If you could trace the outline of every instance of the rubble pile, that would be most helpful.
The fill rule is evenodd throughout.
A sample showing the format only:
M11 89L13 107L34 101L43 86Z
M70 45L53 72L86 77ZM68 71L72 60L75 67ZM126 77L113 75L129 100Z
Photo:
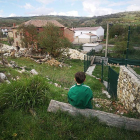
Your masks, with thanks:
M43 54L32 48L21 48L17 49L17 47L10 46L3 44L1 48L0 49L0 53L4 54L2 55L7 57L10 56L14 58L17 57L28 57L30 58L37 63L42 64L42 63L46 63L52 66L57 66L62 67L66 65L53 58L49 55L48 54L46 55L45 53ZM77 59L84 60L84 57L85 53L83 52L79 52L78 50L72 49L67 49L69 50L65 50L63 54L64 56L69 58L72 59ZM13 64L8 64L12 67L14 67ZM6 62L5 64L7 64Z
M46 63L52 66L58 66L62 67L62 64L58 61L53 58L45 62Z
M70 56L71 59L77 59L84 60L84 56L85 54L81 52L80 52L77 50L73 49L69 49L69 52L68 52Z
M20 57L25 55L27 49L25 48L20 48L20 49L18 52L16 47L3 44L3 45L0 49L0 53L4 53L2 54L7 57L9 56L16 57Z

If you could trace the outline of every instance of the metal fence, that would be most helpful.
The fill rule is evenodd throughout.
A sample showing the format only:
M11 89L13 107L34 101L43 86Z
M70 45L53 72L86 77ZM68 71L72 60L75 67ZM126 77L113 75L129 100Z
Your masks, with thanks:
M129 63L129 65L133 65L140 66L140 60L129 59L119 58L108 58L108 63L119 64L119 65L123 65L127 66Z
M118 81L119 73L118 73L109 66L108 69L108 82L107 91L108 91L112 98L117 98L117 87Z
M91 49L93 50L89 51L85 56L84 54L84 71L85 73L91 64L91 59L94 55L95 54L95 50Z
M117 87L118 81L119 73L118 73L112 68L106 64L105 64L103 60L102 61L102 69L101 78L101 82L102 82L106 81L107 83L107 90L111 96L113 98L117 98Z

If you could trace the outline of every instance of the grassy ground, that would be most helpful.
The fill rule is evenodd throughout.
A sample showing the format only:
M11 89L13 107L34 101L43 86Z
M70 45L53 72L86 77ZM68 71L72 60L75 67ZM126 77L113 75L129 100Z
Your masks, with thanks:
M53 66L50 66L46 64L39 64L29 59L21 58L16 59L12 59L19 66L26 66L26 72L22 73L17 72L17 69L8 68L4 68L0 67L0 72L4 72L12 84L8 84L4 83L0 85L0 140L63 140L109 140L107 139L116 140L129 140L133 139L138 140L140 139L140 133L126 130L119 128L109 127L104 124L99 122L97 118L86 118L82 116L73 117L65 113L59 111L56 113L48 113L47 110L50 100L52 99L64 102L67 102L67 94L68 90L65 90L64 87L68 88L74 84L74 73L78 71L83 71L83 61L77 60L65 60L66 66L62 68ZM85 84L89 85L93 91L94 97L102 97L102 92L101 92L104 87L99 81L94 78L87 76ZM39 74L38 76L32 76L29 72L31 69L35 69ZM53 82L59 83L63 87L55 87ZM17 75L20 78L17 81Z
M133 68L136 73L140 75L140 67L135 67Z
M96 65L96 66L92 74L98 78L101 78L102 72L102 65ZM103 70L103 80L108 81L108 66L104 65ZM112 69L114 70L118 73L119 73L119 69L121 68L113 66L110 68L114 68Z

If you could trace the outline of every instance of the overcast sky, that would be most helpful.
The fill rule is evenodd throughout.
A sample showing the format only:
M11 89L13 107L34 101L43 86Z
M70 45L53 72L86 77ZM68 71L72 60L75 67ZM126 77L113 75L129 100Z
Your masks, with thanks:
M24 16L29 16L48 15L55 15L74 16L84 16L88 17L95 16L106 15L108 14L121 12L128 11L139 11L140 9L140 0L0 0L0 17L5 17Z

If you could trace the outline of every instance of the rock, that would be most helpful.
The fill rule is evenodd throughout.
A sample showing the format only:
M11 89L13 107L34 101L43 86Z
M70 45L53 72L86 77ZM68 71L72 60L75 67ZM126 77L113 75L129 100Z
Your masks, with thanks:
M34 69L33 69L29 72L34 75L38 75L38 72Z
M62 86L56 83L53 84L57 87L61 87Z
M12 83L8 80L5 81L9 84Z
M0 81L3 81L7 79L6 75L4 73L0 73Z
M55 113L60 110L64 112L68 112L70 114L74 116L76 116L80 114L86 117L97 117L101 123L102 122L103 122L110 126L112 126L121 128L123 127L125 129L136 131L140 131L140 121L139 119L129 118L114 114L105 112L92 109L79 109L74 107L67 103L59 102L60 101L51 100L49 106L47 110L49 112L53 112Z
M100 106L102 105L96 104L94 105L98 108L102 107Z

